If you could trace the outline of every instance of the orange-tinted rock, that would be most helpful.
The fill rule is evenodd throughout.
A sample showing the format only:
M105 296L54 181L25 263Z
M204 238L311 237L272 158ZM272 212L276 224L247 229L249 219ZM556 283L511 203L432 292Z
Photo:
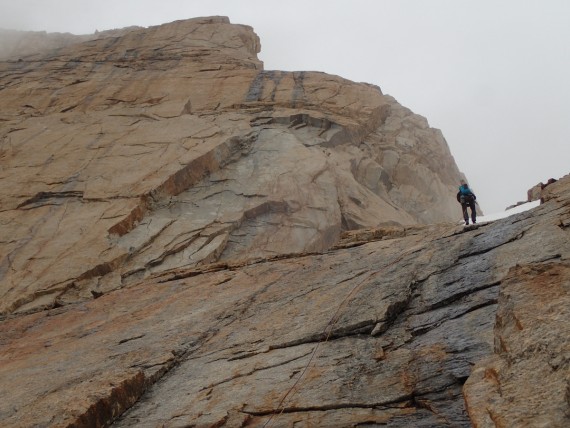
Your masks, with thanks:
M561 192L535 210L471 229L443 225L412 229L389 237L385 231L362 233L373 241L360 240L327 253L206 266L187 270L182 269L106 294L94 300L28 315L12 316L2 322L0 377L0 416L10 426L105 424L130 409L115 422L115 426L248 425L348 426L359 423L399 426L484 426L488 408L496 421L511 421L515 411L521 426L550 420L557 427L568 408L563 394L569 358L567 320L570 241L565 223L570 217L570 181L564 180L556 188ZM498 384L504 395L494 395Z
M250 27L230 24L228 18L212 16L154 27L96 34L93 39L34 54L0 62L0 137L1 145L0 236L0 313L22 313L88 299L163 271L220 261L327 250L336 244L342 231L367 227L448 221L457 218L459 209L453 197L460 174L440 132L372 85L355 83L325 73L265 71L257 57L261 43Z
M568 286L570 243L570 177L551 184L543 193L544 205L493 223L463 228L443 221L456 218L455 183L460 175L440 133L377 88L318 73L265 71L256 56L260 43L251 29L218 17L186 21L96 40L1 64L1 125L0 294L0 425L11 426L349 426L479 426L540 425L563 426L568 413Z

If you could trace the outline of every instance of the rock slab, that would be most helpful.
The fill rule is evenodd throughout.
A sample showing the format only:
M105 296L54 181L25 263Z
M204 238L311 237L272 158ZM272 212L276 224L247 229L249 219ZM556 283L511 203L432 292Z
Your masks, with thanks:
M222 263L164 273L92 300L3 320L0 338L0 418L6 426L229 426L462 426L545 426L567 426L570 350L568 346L570 177L552 186L551 199L533 210L491 223L462 228L448 224L350 233L334 248L322 254L291 255L232 264Z

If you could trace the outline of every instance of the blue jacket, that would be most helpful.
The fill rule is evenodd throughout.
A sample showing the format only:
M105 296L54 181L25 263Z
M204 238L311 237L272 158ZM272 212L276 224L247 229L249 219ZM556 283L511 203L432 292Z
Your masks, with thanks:
M466 183L465 185L461 185L459 188L459 192L463 195L473 195L473 193Z
M467 184L463 185L459 186L459 190L457 194L457 201L461 203L464 203L466 198L464 197L469 196L473 197L473 201L477 199L475 195L468 186Z

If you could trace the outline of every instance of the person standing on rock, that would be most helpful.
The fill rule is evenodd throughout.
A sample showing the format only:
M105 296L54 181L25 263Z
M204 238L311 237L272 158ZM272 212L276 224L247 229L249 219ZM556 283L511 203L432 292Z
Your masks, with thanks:
M461 203L463 216L465 222L465 226L469 224L469 218L467 208L469 207L471 210L471 215L472 223L475 224L476 222L476 210L475 205L476 197L475 195L464 180L461 180L460 183L459 190L457 194L457 202Z

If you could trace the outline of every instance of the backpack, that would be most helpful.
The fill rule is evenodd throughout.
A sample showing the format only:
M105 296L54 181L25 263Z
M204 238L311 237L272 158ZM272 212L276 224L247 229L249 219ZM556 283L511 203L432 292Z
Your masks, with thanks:
M469 187L465 185L463 187L463 185L459 187L459 192L463 195L473 195L473 193Z
M476 197L469 187L465 186L467 187L460 186L457 195L457 201L461 203L461 204L474 202L476 199Z

